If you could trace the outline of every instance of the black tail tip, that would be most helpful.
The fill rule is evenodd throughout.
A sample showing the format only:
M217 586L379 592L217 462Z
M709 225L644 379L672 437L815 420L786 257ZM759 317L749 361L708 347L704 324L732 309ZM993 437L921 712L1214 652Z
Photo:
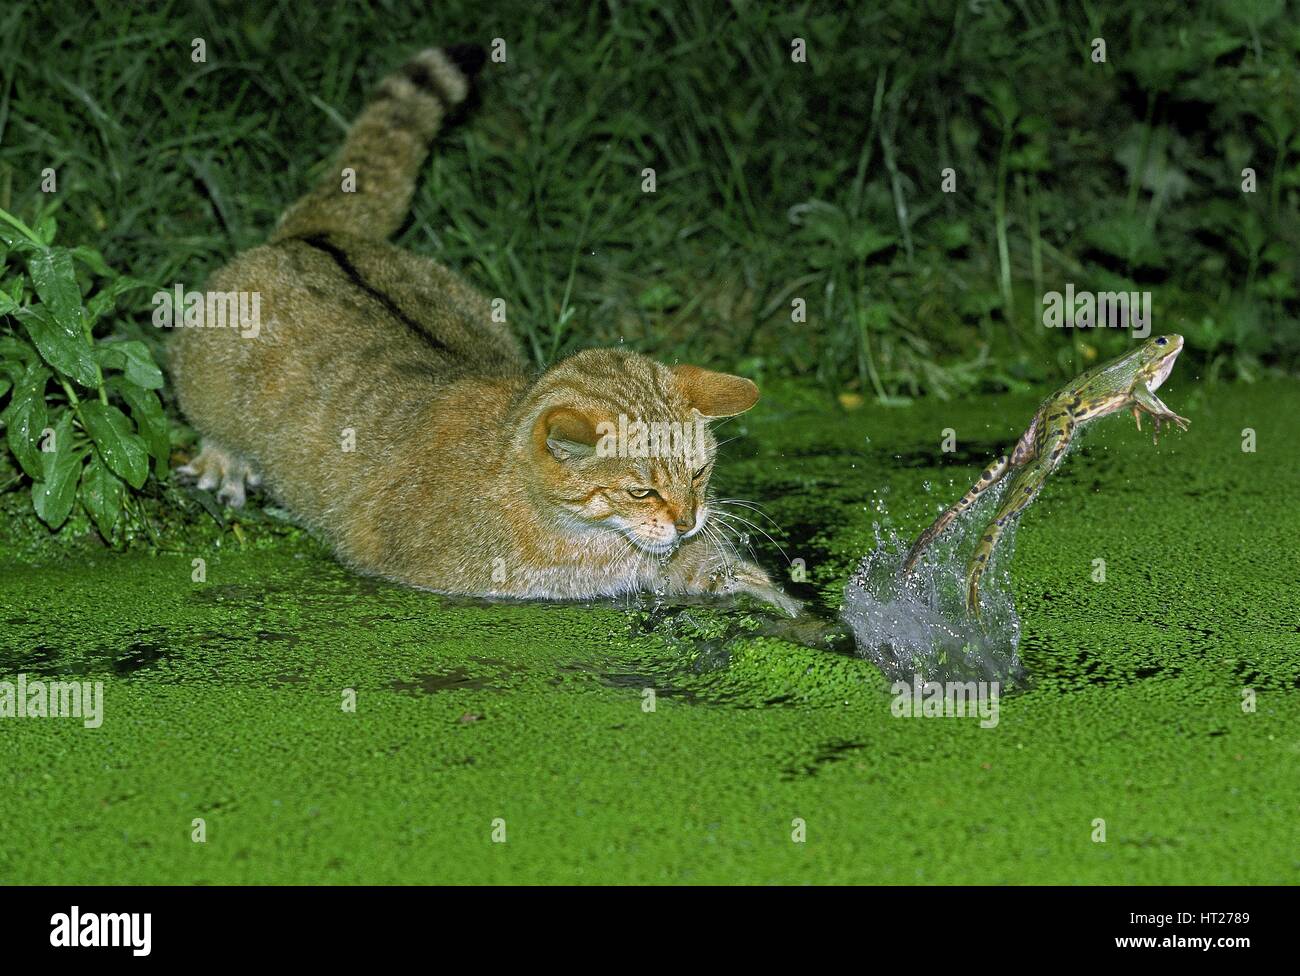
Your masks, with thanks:
M486 49L476 44L456 44L442 48L444 55L468 78L472 78L480 72L487 59Z

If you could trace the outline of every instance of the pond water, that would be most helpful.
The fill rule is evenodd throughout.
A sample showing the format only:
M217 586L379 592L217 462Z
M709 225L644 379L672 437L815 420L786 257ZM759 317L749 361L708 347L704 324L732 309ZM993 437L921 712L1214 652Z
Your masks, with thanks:
M1204 388L1176 374L1161 395L1193 424L1154 445L1124 417L1101 422L1047 484L987 580L993 611L981 635L953 624L954 568L963 562L939 549L915 592L889 587L902 548L1022 430L1039 398L1029 394L846 412L813 390L769 385L758 411L723 428L729 443L715 476L720 492L762 504L789 562L762 536L754 551L811 608L808 618L787 622L754 605L628 603L554 606L449 600L350 575L311 540L259 534L254 523L194 552L0 552L0 676L75 677L104 682L104 723L1 718L0 833L24 842L0 848L0 883L99 882L819 882L1294 883L1298 781L1275 773L1295 765L1300 714L1300 628L1294 553L1300 549L1300 384ZM913 674L1007 679L996 728L963 717L910 722L891 710L893 681ZM837 621L853 579L871 581L871 601L849 597L865 653ZM1108 845L1087 842L1095 817L1111 823ZM208 843L190 842L193 818L208 821ZM958 452L938 450L947 427L957 429ZM807 844L790 842L794 818L807 822ZM507 821L508 844L491 842L494 819ZM205 582L192 580L193 558L206 559ZM1255 430L1256 452L1242 452L1244 428Z

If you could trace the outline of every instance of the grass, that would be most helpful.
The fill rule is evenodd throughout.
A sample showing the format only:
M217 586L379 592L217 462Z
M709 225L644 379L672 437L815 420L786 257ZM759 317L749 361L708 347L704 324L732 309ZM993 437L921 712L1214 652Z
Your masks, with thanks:
M510 318L541 365L583 346L624 342L654 354L738 368L760 380L789 374L882 400L1017 385L1073 371L1124 346L1125 336L1046 331L1037 320L1043 289L1132 287L1154 290L1158 329L1187 333L1190 355L1228 378L1297 365L1297 249L1300 154L1295 151L1296 29L1266 2L1247 17L1226 4L1187 16L1180 3L1108 5L1106 14L1053 1L967 6L889 4L846 16L810 3L782 9L757 3L599 4L562 18L531 2L504 2L486 11L394 3L305 8L292 4L58 4L18 0L0 16L0 206L29 219L55 214L63 242L99 244L111 264L162 288L178 281L194 287L234 252L256 244L337 148L345 127L377 80L417 47L459 39L506 42L506 63L488 65L480 113L440 142L400 243L458 267L489 294L507 299ZM120 325L130 336L149 335L145 293ZM1240 193L1238 169L1256 168L1260 192ZM1089 61L1091 36L1108 40L1107 63ZM40 192L43 168L58 172L58 193ZM806 40L807 63L791 61L792 38ZM940 192L941 172L953 168L957 192ZM195 37L206 42L206 63L191 60ZM655 169L656 192L641 191L645 168ZM806 321L791 321L794 300L806 303Z

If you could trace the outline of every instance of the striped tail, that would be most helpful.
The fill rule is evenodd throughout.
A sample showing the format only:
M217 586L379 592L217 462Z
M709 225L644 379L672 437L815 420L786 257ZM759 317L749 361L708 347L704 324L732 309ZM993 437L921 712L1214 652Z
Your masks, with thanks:
M330 169L316 186L287 210L271 240L337 233L383 241L400 227L409 209L419 171L447 114L470 95L472 80L486 60L483 49L473 45L458 45L441 49L426 49L384 80L348 132L337 166Z

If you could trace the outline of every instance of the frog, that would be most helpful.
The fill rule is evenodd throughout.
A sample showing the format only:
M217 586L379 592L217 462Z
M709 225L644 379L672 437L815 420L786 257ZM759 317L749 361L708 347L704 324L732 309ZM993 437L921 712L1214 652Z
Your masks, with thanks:
M970 509L983 493L1005 478L1011 478L999 508L980 536L968 566L966 578L966 608L978 619L980 613L979 582L1003 533L1035 499L1047 478L1059 466L1074 436L1084 424L1130 409L1140 432L1143 414L1152 417L1153 439L1157 444L1162 423L1170 423L1185 431L1191 422L1172 411L1155 393L1170 374L1184 343L1182 335L1170 334L1151 338L1129 353L1088 370L1044 400L1012 450L990 463L963 497L945 511L913 543L900 569L903 576L912 573L926 549L957 517Z

